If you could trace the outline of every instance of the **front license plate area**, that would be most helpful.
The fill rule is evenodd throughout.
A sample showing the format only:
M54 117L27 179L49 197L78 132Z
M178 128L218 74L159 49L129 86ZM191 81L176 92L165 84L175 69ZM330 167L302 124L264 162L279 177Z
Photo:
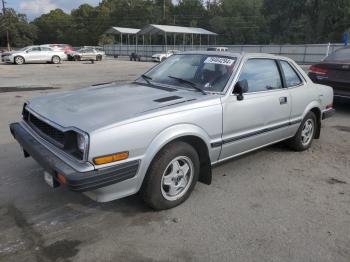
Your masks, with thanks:
M60 185L59 182L56 181L51 174L45 171L44 172L44 177L45 181L50 187L55 188L59 186Z

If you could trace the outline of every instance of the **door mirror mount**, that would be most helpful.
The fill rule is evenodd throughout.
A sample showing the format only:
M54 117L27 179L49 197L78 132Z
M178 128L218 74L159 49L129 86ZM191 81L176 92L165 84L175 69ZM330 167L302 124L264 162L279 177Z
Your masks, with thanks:
M239 101L242 101L244 98L243 94L247 92L248 90L248 81L244 79L244 80L239 81L235 84L233 92L237 97L238 102Z

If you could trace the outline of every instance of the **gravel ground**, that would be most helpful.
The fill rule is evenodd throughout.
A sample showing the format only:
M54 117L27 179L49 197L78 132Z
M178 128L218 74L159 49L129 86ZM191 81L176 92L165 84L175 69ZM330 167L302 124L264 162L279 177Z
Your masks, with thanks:
M337 104L337 114L325 122L320 140L316 140L310 150L300 153L291 152L282 144L275 145L239 158L216 167L213 173L213 183L209 186L199 183L188 201L173 210L155 212L146 207L137 195L108 203L96 203L80 194L71 192L63 188L51 189L44 182L42 169L31 158L24 159L21 150L9 133L8 124L19 119L22 105L26 99L51 92L111 81L129 81L155 64L110 60L92 65L87 63L64 63L60 65L26 65L22 66L0 65L0 162L2 169L0 173L0 261L208 261L325 261L350 262L350 104ZM30 87L53 87L59 90L23 91Z

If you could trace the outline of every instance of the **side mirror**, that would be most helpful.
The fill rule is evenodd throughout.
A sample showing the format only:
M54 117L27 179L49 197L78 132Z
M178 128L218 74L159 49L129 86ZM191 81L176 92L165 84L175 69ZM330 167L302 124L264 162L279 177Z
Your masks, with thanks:
M241 80L236 83L233 92L233 94L237 95L237 100L240 101L244 99L243 94L247 92L248 92L248 81L246 80Z

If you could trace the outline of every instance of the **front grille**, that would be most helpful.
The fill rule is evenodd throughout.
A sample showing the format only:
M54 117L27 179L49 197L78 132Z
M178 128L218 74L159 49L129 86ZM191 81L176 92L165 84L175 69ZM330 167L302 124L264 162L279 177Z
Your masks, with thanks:
M64 142L65 136L63 132L57 129L43 121L38 118L37 117L26 110L24 110L25 114L24 120L33 128L39 131L38 134L42 136L44 136L44 138L48 138L59 144L59 146L63 147L64 146Z

